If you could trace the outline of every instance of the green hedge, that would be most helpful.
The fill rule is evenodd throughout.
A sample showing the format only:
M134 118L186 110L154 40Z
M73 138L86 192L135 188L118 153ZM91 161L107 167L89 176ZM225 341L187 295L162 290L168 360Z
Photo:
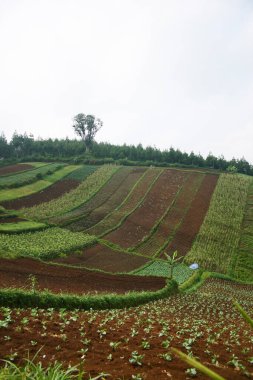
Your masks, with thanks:
M69 310L73 309L88 310L92 309L96 310L115 309L137 306L148 302L165 298L177 292L178 290L178 286L177 282L172 280L163 289L153 292L133 292L123 295L116 295L112 294L93 296L81 296L66 294L61 294L57 295L49 292L28 291L17 289L0 289L0 306L8 307L27 308L31 307L48 308L56 308L54 309L64 308Z

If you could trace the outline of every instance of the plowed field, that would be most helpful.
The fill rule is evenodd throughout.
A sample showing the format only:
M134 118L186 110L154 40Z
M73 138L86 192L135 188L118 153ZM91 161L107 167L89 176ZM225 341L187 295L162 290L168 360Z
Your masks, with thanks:
M189 251L196 236L200 228L205 216L209 206L212 195L216 185L218 179L217 175L208 174L204 179L191 204L191 205L173 239L164 250L170 254L177 250L180 255L185 255Z
M126 220L121 227L107 235L104 238L125 248L134 246L140 242L146 235L148 235L151 229L158 220L162 217L164 213L173 201L176 195L183 183L185 174L183 172L170 170L165 170L157 180L143 202Z
M78 254L71 254L64 258L60 258L53 260L56 262L61 262L67 264L80 266L84 266L90 268L94 268L114 273L117 272L129 272L147 263L149 261L144 257L120 252L113 250L109 247L99 244L98 244L90 248L85 249L82 253Z
M83 269L79 269L63 266L46 264L35 260L25 258L12 260L4 259L0 259L0 288L6 288L13 287L22 288L26 285L29 289L29 275L36 276L39 290L47 289L56 293L62 292L66 293L83 294L89 292L103 292L124 293L129 291L156 290L163 288L165 285L165 279L154 277L146 277L126 275L111 275L97 272L93 272Z

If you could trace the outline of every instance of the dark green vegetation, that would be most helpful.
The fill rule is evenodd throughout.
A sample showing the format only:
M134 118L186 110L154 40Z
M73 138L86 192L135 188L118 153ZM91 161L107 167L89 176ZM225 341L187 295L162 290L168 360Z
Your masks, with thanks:
M234 159L230 161L225 160L223 156L217 157L209 154L205 160L200 154L195 154L192 152L188 154L177 149L172 148L162 151L156 148L152 147L143 148L141 144L134 146L128 146L125 144L121 146L107 143L98 143L94 142L92 146L92 151L87 155L84 154L84 145L83 141L65 139L60 139L37 140L25 134L24 135L15 133L12 138L9 144L4 136L0 136L1 156L10 162L17 160L38 161L62 160L66 162L79 163L95 163L100 164L113 162L117 161L118 164L125 165L149 165L166 166L173 165L178 166L208 168L224 171L232 167L237 171L244 174L253 175L253 167L243 158L238 160Z

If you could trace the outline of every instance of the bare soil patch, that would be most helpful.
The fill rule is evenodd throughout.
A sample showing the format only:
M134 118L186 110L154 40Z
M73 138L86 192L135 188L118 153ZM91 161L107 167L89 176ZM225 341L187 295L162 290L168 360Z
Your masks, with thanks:
M129 272L140 267L148 262L147 258L122 252L117 252L106 246L98 244L90 248L83 250L81 254L73 254L66 256L68 257L54 259L54 261L68 264L72 265L83 266L90 268L94 268L114 273L121 272Z
M89 292L101 292L106 293L110 292L117 293L124 293L129 291L156 290L163 288L165 285L165 280L157 277L146 277L126 275L111 275L97 272L93 272L83 269L71 268L66 266L52 265L40 262L36 260L25 258L20 259L0 259L0 288L5 288L12 287L19 288L24 287L24 283L29 288L29 280L28 278L30 274L36 276L39 290L47 289L55 293L61 293L59 292L78 294L83 294Z
M10 201L2 202L3 207L7 209L13 209L18 210L22 208L35 206L45 202L48 202L59 197L73 189L77 187L80 183L79 181L70 179L62 180L57 182L43 190L37 193L31 194L31 195L14 200Z
M7 175L12 173L16 173L21 171L30 170L28 169L33 169L35 168L31 165L29 164L18 164L16 165L12 165L0 168L0 176L3 175Z
M119 228L104 237L107 240L109 240L125 248L134 246L140 242L144 237L148 235L151 229L154 225L162 216L174 199L179 189L182 185L185 177L185 173L174 170L164 170L155 183L140 206L133 212Z
M212 195L216 185L218 179L218 175L207 174L204 179L193 200L189 209L182 222L173 239L166 248L165 251L170 254L177 250L180 255L185 255L189 251L198 232L202 224L210 203Z

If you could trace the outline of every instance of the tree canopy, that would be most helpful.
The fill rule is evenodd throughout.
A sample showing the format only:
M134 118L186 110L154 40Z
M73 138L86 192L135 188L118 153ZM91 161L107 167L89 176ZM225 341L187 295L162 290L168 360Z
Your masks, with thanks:
M93 144L94 140L96 134L102 126L103 122L99 119L92 115L86 115L82 113L78 113L74 118L74 122L73 127L77 135L79 135L83 141L85 146L85 150L89 151L91 148Z

